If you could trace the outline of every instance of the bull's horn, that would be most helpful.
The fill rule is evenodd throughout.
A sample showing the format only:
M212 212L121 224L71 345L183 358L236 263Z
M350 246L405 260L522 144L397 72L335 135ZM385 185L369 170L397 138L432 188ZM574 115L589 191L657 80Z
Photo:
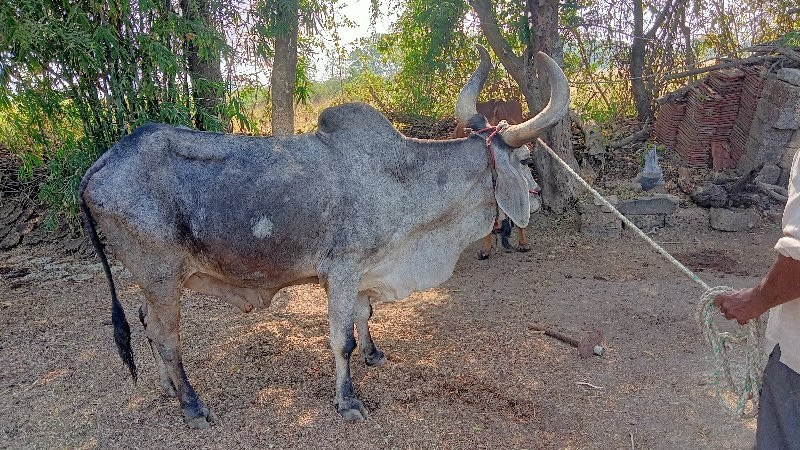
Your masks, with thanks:
M520 147L529 142L533 141L540 133L544 129L559 121L568 110L570 99L569 85L564 73L556 62L546 54L539 52L536 56L538 65L545 68L550 86L550 97L548 105L538 114L531 119L521 124L511 126L500 134L504 140L510 147Z
M486 81L491 67L491 61L488 52L482 45L478 44L476 47L480 56L480 64L460 92L456 105L455 114L457 120L463 124L466 124L470 118L477 114L476 106L478 95Z

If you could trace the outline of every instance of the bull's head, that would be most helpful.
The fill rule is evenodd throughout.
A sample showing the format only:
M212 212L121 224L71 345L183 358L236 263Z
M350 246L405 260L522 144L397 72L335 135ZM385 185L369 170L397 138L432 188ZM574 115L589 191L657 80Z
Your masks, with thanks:
M528 225L531 208L529 197L529 179L533 182L527 163L530 153L525 145L535 140L543 130L559 121L567 113L569 104L569 88L565 75L557 63L540 51L536 56L536 63L545 69L550 86L550 99L548 105L537 115L524 123L513 125L498 133L492 144L494 148L497 177L495 189L495 197L498 205L520 228ZM477 97L487 78L491 65L489 54L483 46L477 45L481 60L480 64L461 91L457 100L455 114L458 120L474 130L482 129L489 126L486 118L478 114L476 109Z

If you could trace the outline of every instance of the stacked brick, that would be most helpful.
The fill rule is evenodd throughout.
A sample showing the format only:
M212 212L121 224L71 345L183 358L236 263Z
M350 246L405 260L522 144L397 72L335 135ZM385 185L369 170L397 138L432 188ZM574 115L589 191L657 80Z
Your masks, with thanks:
M732 130L729 141L730 154L735 164L738 164L742 156L745 153L747 140L753 121L760 97L762 92L764 79L761 76L762 66L746 66L741 69L745 75L743 79L738 114Z
M726 141L735 120L738 107L738 97L741 86L741 77L737 79L730 77L711 77L707 81L696 86L687 93L687 100L686 113L679 127L675 149L686 161L689 167L708 167L712 161L711 154L711 143L717 141ZM720 87L724 88L723 92L717 91Z
M716 169L735 168L744 151L747 136L761 89L761 78L757 67L742 69L723 69L712 72L704 81L689 89L682 99L678 99L661 106L654 128L655 140L680 153L688 167L707 167L712 166ZM741 104L742 94L747 96L745 100L749 110Z
M738 114L743 79L745 75L743 71L734 68L715 71L711 73L707 82L710 88L716 91L721 99L717 109L714 113L715 129L711 139L711 145L712 167L717 170L732 168L736 166L736 160L732 154L729 144L729 139Z
M663 144L669 148L673 148L675 144L677 136L678 128L685 114L686 104L683 98L661 105L656 119L653 128L656 141Z

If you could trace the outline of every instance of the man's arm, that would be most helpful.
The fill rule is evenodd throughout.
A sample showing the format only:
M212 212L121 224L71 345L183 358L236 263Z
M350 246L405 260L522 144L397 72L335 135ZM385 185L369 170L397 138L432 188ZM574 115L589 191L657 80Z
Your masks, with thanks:
M715 298L714 303L729 320L735 319L741 324L745 324L750 320L759 316L771 308L795 299L800 298L800 260L785 256L780 254L767 274L756 287L744 289L730 293L720 294Z

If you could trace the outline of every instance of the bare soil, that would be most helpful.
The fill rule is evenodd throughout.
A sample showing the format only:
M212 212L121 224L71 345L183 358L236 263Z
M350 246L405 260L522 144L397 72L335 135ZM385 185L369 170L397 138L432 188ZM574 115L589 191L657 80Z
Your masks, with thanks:
M327 345L326 298L317 286L296 286L279 294L270 309L244 314L219 300L187 292L184 296L182 326L186 369L195 387L220 420L210 431L187 430L175 399L165 397L136 312L143 296L124 270L116 266L115 273L131 327L141 379L134 386L117 355L112 338L106 282L95 258L64 254L63 244L20 246L0 256L0 448L596 448L752 448L756 423L729 417L714 395L710 354L692 317L702 290L633 236L600 240L579 235L576 218L538 216L529 229L533 251L525 254L496 251L488 261L475 260L476 245L465 251L452 278L441 287L416 294L403 301L376 305L372 323L373 335L390 362L374 369L353 361L353 379L359 396L371 412L371 419L361 424L344 424L332 406L334 367ZM710 283L744 287L761 277L774 259L770 248L781 233L776 223L747 234L709 231L703 209L680 209L671 226L654 236ZM532 323L542 323L577 336L595 327L605 335L606 356L580 360L575 349L529 329Z

